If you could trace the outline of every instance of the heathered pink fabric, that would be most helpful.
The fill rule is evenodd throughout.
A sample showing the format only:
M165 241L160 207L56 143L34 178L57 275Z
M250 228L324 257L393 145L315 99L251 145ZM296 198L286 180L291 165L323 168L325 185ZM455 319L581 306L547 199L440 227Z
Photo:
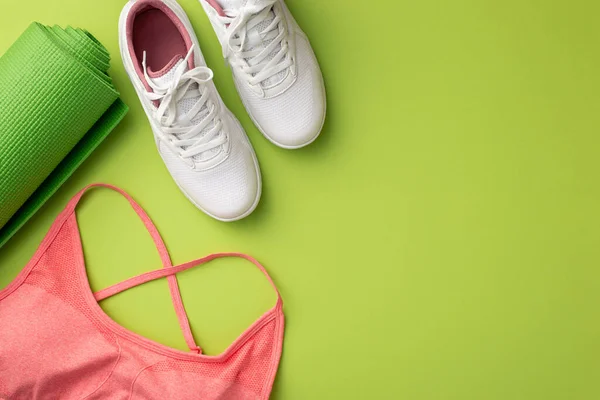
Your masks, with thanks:
M56 220L31 261L11 284L0 292L0 399L22 400L41 399L137 399L141 400L156 399L256 400L269 398L282 350L284 322L282 301L278 292L276 305L262 316L219 356L205 356L195 343L177 286L176 273L221 257L242 257L255 264L265 275L276 291L275 285L262 266L250 256L234 253L216 254L177 266L172 266L166 247L150 219L137 203L122 190L108 185L98 184L89 186L75 196ZM127 198L148 229L157 246L164 268L141 275L93 294L88 282L75 212L75 208L84 191L94 186L104 186L120 192ZM140 336L120 326L103 312L97 301L152 280L168 276L175 309L191 352L173 349Z

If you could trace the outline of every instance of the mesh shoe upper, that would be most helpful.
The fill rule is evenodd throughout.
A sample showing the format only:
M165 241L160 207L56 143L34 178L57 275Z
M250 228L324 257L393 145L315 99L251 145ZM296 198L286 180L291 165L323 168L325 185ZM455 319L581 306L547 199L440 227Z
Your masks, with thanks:
M286 148L297 148L309 144L319 136L324 121L326 109L326 98L322 75L316 58L307 39L288 10L283 0L200 0L220 40L232 68L237 88L247 110L257 126L266 137L279 146ZM250 47L238 46L239 42L246 43L248 37L254 36L254 43L257 36L266 38L259 47L270 52L262 63L276 57L282 45L287 53L285 59L277 58L275 65L268 65L267 69L274 70L273 74L258 84L250 79L245 69L254 67L252 60L244 57L248 53L256 53L256 46ZM279 32L285 35L281 41L272 38L274 32L268 28L272 21L279 22ZM291 62L291 66L282 70L277 66ZM260 24L255 24L255 18L265 18ZM236 13L231 13L228 9L233 9ZM248 65L244 66L241 57ZM269 47L277 42L274 48ZM252 78L259 74L251 74Z
M123 11L120 22L120 46L124 64L151 123L159 152L174 180L189 199L199 208L214 218L225 221L237 220L250 214L258 203L261 193L261 178L257 159L244 130L222 102L211 79L213 73L207 69L191 24L181 7L173 0L138 0L128 2ZM162 50L171 51L176 47L178 53L167 57L153 57L153 59L172 60L162 70L145 64L146 54ZM165 16L171 20L183 39L169 38L163 46L152 47L165 31ZM160 15L162 25L154 24L151 19L143 24L135 24L136 18L149 10ZM146 34L132 31L139 28L148 30L148 34L153 40L137 41L144 44L144 48L135 49L135 41L132 37ZM170 108L160 111L163 101L169 101ZM201 72L210 72L210 77L200 78ZM140 60L140 54L144 54L144 59ZM175 47L170 43L179 43Z

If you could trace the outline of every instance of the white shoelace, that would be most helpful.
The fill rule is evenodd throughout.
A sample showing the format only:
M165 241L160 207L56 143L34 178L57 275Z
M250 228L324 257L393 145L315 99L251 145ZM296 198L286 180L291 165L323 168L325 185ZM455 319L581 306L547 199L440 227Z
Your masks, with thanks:
M289 46L286 39L287 33L285 26L282 22L281 16L277 14L273 8L278 0L259 0L251 4L246 4L238 10L223 9L226 16L219 16L220 21L228 26L226 39L223 48L223 54L233 65L238 67L246 74L248 82L252 85L258 85L276 74L289 68L293 63L289 51ZM251 35L248 32L265 21L271 18L271 12L274 17L270 24L257 36ZM270 60L269 57L279 46L280 48ZM271 41L265 47L264 42Z
M226 143L228 137L221 132L222 124L215 106L209 96L209 91L204 88L205 84L211 81L213 77L213 71L206 67L197 67L186 72L188 61L193 53L194 46L192 46L184 60L175 70L173 79L170 83L163 85L158 84L149 77L147 70L146 52L144 52L142 64L146 80L153 91L144 93L150 101L161 101L155 113L156 118L160 123L167 140L174 146L179 149L179 155L190 162L195 156L214 149ZM183 99L195 98L201 96L191 110L184 115L177 115L177 102ZM205 105L210 112L195 125L193 121L198 115ZM203 132L212 122L213 126L208 131ZM193 84L197 84L197 88L191 88Z

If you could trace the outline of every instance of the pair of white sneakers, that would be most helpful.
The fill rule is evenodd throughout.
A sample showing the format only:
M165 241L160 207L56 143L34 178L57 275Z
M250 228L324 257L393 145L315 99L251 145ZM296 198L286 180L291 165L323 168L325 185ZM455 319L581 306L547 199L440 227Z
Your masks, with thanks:
M221 221L235 221L250 215L259 203L262 183L259 165L254 151L240 123L224 104L212 81L213 73L206 65L195 33L184 11L175 0L130 0L122 12L119 25L120 50L124 65L151 124L158 150L173 178L185 195L203 212ZM326 105L324 84L319 65L307 39L282 0L199 0L207 14L223 48L223 54L231 67L236 87L249 114L259 130L274 144L287 149L301 148L313 142L319 135L325 119Z

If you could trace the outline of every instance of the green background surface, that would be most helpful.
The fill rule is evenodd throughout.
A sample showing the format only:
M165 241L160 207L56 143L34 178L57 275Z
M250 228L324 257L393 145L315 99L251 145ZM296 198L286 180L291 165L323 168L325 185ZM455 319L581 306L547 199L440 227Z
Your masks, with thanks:
M244 221L228 224L215 221L201 213L180 193L157 154L149 125L121 64L118 48L117 22L124 0L30 0L4 2L0 18L0 51L4 51L32 21L82 27L96 35L113 55L112 76L131 110L124 121L49 202L0 253L0 286L6 285L20 271L69 197L88 182L102 181L122 186L141 202L160 228L175 262L180 263L212 252L233 250L251 253L266 265L283 293L287 323L283 358L273 394L273 399L548 400L591 400L600 398L600 185L600 53L600 3L591 0L415 1L288 0L288 5L312 41L327 83L329 114L321 139L304 151L279 150L260 135L242 107L213 31L197 0L180 0L193 24L222 97L246 128L263 169L264 194L258 210ZM263 277L244 261L219 261L181 274L182 291L196 337L209 354L217 354L275 301ZM96 190L88 195L78 211L92 288L99 289L160 265L146 231L122 198L110 191ZM185 350L165 280L128 291L101 304L118 323L161 343Z

